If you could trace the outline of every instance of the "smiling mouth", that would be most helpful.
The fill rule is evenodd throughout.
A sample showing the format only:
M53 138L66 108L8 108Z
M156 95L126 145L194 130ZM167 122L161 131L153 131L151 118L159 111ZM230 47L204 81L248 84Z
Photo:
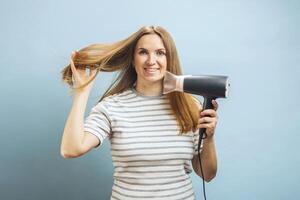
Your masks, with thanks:
M153 73L159 70L159 68L144 68L145 71L149 73Z

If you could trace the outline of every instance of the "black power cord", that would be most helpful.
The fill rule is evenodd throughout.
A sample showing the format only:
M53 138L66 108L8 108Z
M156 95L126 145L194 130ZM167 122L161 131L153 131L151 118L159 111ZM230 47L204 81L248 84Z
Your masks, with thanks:
M205 180L202 166L200 153L200 149L203 138L204 140L207 136L207 134L205 132L206 129L200 129L199 132L198 148L198 156L200 167L201 172L202 176L202 180L203 190L204 200L206 200L206 194L205 185L205 181L203 180Z

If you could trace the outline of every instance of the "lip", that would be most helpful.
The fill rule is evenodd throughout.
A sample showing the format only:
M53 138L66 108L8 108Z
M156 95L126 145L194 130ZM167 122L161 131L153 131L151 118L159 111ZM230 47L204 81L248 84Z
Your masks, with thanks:
M151 72L149 73L154 72L161 70L160 69L160 68L145 68L143 69L147 72Z
M161 68L156 68L146 67L144 68L145 70L150 69L150 70L153 69L158 69L159 70Z
M144 68L144 72L145 72L147 76L147 74L150 75L154 75L160 71L160 68L146 68L148 67Z

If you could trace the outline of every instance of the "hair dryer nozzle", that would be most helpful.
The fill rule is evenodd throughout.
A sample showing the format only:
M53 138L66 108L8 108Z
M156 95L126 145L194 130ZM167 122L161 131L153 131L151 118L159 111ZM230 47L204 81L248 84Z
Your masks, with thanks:
M163 94L172 93L170 92L176 91L183 92L183 86L184 78L188 76L182 76L184 75L178 76L173 74L167 71L164 77L163 86Z

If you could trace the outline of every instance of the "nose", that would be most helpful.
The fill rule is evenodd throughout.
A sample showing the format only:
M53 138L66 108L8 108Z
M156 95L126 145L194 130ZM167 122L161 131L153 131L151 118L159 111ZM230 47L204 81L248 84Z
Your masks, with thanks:
M147 65L154 65L156 61L156 59L155 55L151 54L149 54L146 64L147 62Z

